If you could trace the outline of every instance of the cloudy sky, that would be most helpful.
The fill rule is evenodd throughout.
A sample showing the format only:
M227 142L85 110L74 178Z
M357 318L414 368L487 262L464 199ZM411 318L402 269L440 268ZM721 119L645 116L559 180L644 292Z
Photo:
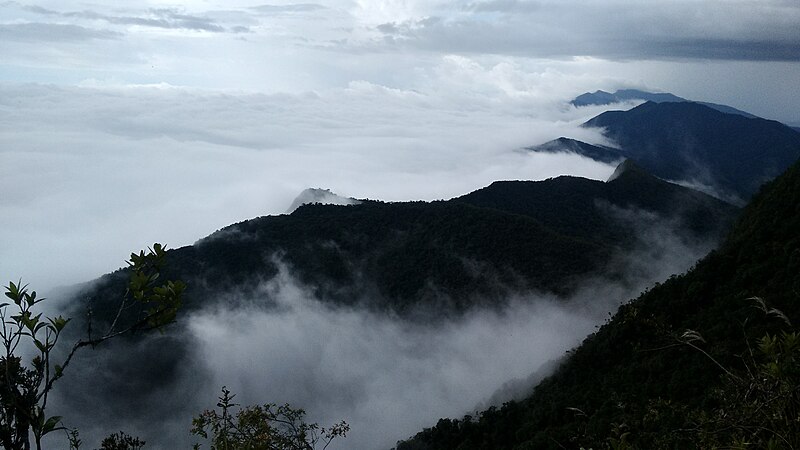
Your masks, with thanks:
M796 0L568 1L485 0L331 0L309 3L204 0L180 2L144 1L89 2L44 0L37 2L7 1L0 3L0 262L1 279L24 278L39 286L76 282L119 267L129 251L157 240L176 246L185 245L229 223L259 215L283 212L297 193L307 187L327 187L343 195L396 200L445 198L470 191L497 179L533 179L565 174L604 178L612 169L580 159L532 156L518 150L563 135L599 142L601 136L575 127L601 110L571 108L565 102L583 91L629 87L668 91L684 97L728 104L765 117L798 125L800 97L800 4Z
M23 279L39 290L89 280L122 266L129 252L159 241L173 247L188 245L222 227L260 215L284 213L302 189L324 187L342 195L391 201L451 198L501 179L540 179L566 174L605 180L615 168L575 156L533 154L522 149L562 136L608 144L598 130L580 129L579 124L604 110L600 107L573 108L567 101L585 91L633 88L671 92L682 97L725 104L800 127L800 4L797 0L448 0L310 0L306 3L260 0L131 1L0 1L0 281ZM360 381L364 391L383 390L373 405L393 405L410 396L427 396L434 415L459 415L510 376L525 375L543 361L561 354L594 327L598 314L564 316L560 310L528 308L509 324L507 316L460 323L420 342L445 342L427 353L391 348L395 341L417 342L395 323L376 320L375 330L358 325L363 318L344 313L323 319L307 311L302 295L288 295L304 324L282 317L247 316L266 330L295 323L301 343L316 336L332 342L321 355L338 355L336 347L366 346L365 352L386 355L383 359L358 356L343 360L374 371L394 361L389 356L409 357L408 370ZM496 332L498 320L532 340L547 340L549 326L527 327L542 320L557 329L552 345L526 360ZM484 356L521 363L498 373L475 373L474 367L492 367L465 355L465 335L482 337ZM237 389L245 392L255 375L230 373L231 362L204 356L216 378L206 392L214 392L219 384L239 382ZM429 369L425 357L446 367L424 387L401 385L394 392L383 389L398 377ZM217 356L251 338L222 329L198 350ZM316 354L303 355L268 367L284 393L295 375L280 370L316 364ZM380 438L390 443L431 422L398 408L402 430ZM683 270L699 255L670 245L684 259L672 269ZM353 409L353 422L371 423L370 408ZM187 329L209 329L202 316L188 320ZM615 302L636 294L637 289L606 295ZM322 402L316 410L339 412L339 405ZM660 271L646 276L647 284L666 275ZM320 372L336 379L339 365ZM371 341L373 334L397 338ZM318 321L336 325L329 333ZM440 399L458 397L458 405Z

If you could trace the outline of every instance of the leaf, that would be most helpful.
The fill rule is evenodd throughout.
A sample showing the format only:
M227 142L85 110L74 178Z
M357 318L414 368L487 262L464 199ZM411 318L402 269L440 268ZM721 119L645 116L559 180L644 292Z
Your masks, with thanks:
M699 342L705 343L706 342L700 333L691 329L687 329L680 337L681 341L686 343Z
M66 429L65 427L55 427L61 421L62 417L60 416L52 416L46 420L42 427L41 436L57 430Z
M38 339L34 339L34 343L37 348L43 353L47 353L47 349L46 345L39 340Z

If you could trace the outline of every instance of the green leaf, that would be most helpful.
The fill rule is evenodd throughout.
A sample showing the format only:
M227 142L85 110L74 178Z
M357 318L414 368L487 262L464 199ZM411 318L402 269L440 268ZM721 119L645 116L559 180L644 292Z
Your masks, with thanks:
M66 429L63 427L55 427L61 421L62 417L60 416L52 416L45 421L42 427L41 436L57 430Z

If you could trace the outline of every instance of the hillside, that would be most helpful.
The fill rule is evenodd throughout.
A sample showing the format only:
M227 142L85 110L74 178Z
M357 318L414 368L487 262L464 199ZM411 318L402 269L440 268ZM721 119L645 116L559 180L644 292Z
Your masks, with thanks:
M694 182L746 199L756 192L762 183L776 176L800 158L800 136L784 125L777 122L722 113L695 103L646 103L628 111L608 111L586 122L584 126L604 128L605 135L618 143L626 155L654 174L664 179Z
M794 324L800 319L800 234L800 164L795 164L784 174L763 188L746 208L722 247L705 258L686 274L670 278L621 308L611 320L583 342L554 374L542 383L523 401L509 403L460 420L443 419L435 426L398 445L397 450L448 449L576 448L580 446L600 446L610 436L620 437L619 430L627 432L626 441L638 448L694 448L697 444L692 433L696 426L687 412L698 408L713 409L718 401L718 388L724 380L722 371L707 357L685 345L676 345L675 337L687 329L700 331L707 344L697 344L725 366L744 371L740 355L747 350L746 340L760 337L771 324L748 298L756 295L784 312Z
M736 208L704 194L659 180L635 168L609 183L567 176L543 181L504 181L448 201L384 203L370 200L349 206L308 204L287 215L261 217L226 227L191 246L169 251L167 277L186 280L190 286L185 305L189 309L220 299L219 292L246 292L257 287L253 280L266 280L277 275L284 265L321 300L337 304L357 304L369 299L365 307L404 313L419 307L446 306L442 311L461 311L477 305L500 305L510 293L534 290L566 295L586 276L622 277L621 269L608 261L640 244L641 232L662 227L690 240L716 242L737 212ZM121 290L125 274L117 273L105 277L85 297L106 299ZM103 312L103 304L94 307Z
M60 406L70 412L71 424L90 434L89 428L124 427L165 448L187 448L187 438L176 432L185 429L189 416L204 408L220 385L236 386L243 379L253 379L249 389L277 389L268 398L280 400L284 389L294 394L285 400L330 415L342 414L363 435L368 433L359 403L389 398L396 403L403 392L367 391L373 380L394 385L393 375L426 378L417 382L435 386L434 408L448 407L447 359L460 368L462 352L428 345L440 336L459 347L466 344L462 334L477 326L492 341L496 326L486 329L484 319L497 316L497 326L508 332L506 314L518 316L520 333L550 339L541 349L549 355L578 341L615 304L595 296L598 290L638 292L653 280L685 267L716 242L740 210L709 196L656 179L629 162L621 165L615 180L605 182L565 176L543 181L504 181L448 201L387 203L366 200L350 205L305 204L288 215L261 217L228 226L190 246L168 251L163 279L182 279L188 286L176 323L163 334L131 336L82 354L59 389ZM127 272L122 269L84 286L64 315L74 318L65 341L86 333L86 309L90 307L95 331L113 319L121 292L125 292ZM508 366L496 363L482 391L489 393L505 381ZM387 446L443 413L428 412L427 419L380 438ZM550 324L574 315L582 326L571 320L568 330ZM152 417L173 418L153 429ZM548 322L531 328L527 317ZM470 348L465 353L481 355L480 349ZM471 375L484 369L464 368ZM118 324L129 320L128 309ZM463 405L444 411L463 411ZM352 448L371 448L362 442ZM91 388L81 381L92 378ZM500 332L498 339L512 339Z
M625 155L617 149L605 146L595 145L564 137L561 137L537 146L529 147L525 149L536 152L555 153L561 152L574 153L588 157L592 159L606 163L618 163L626 159Z
M618 144L619 148L601 147L566 138L561 138L536 147L529 147L530 151L571 152L604 162L628 157L657 177L691 186L736 204L744 204L762 184L776 176L800 158L800 134L778 122L723 113L700 104L688 102L680 103L670 102L658 103L648 102L627 111L607 111L586 122L583 126L601 128L606 136Z

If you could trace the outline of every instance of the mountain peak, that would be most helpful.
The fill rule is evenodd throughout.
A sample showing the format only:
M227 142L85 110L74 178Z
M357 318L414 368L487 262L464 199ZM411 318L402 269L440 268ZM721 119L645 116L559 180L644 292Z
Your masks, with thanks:
M578 107L592 105L608 105L616 103L621 103L629 101L641 101L657 103L696 103L716 110L724 113L738 115L749 118L756 118L757 116L726 105L691 100L680 97L673 94L664 92L656 93L633 89L621 89L611 93L600 90L590 93L585 93L578 96L570 102L574 106Z
M574 153L607 163L616 163L624 159L624 156L614 148L600 145L595 145L565 137L560 137L556 139L537 146L526 148L534 152L559 153Z
M800 157L800 136L783 124L759 118L751 119L722 112L701 104L690 102L677 102L657 103L648 102L627 111L607 111L586 122L585 126L603 129L606 137L617 144L622 155L633 159L650 173L664 180L672 180L701 188L706 193L741 204L754 193L763 182L773 178L788 167Z
M294 200L286 213L290 214L296 210L302 205L316 203L323 204L346 205L358 204L362 203L354 198L344 197L336 194L328 189L314 188L308 188L301 192Z
M606 181L608 183L618 179L624 174L628 175L635 174L640 175L644 175L649 177L652 176L639 166L631 159L626 159L617 166L615 170L612 174Z

